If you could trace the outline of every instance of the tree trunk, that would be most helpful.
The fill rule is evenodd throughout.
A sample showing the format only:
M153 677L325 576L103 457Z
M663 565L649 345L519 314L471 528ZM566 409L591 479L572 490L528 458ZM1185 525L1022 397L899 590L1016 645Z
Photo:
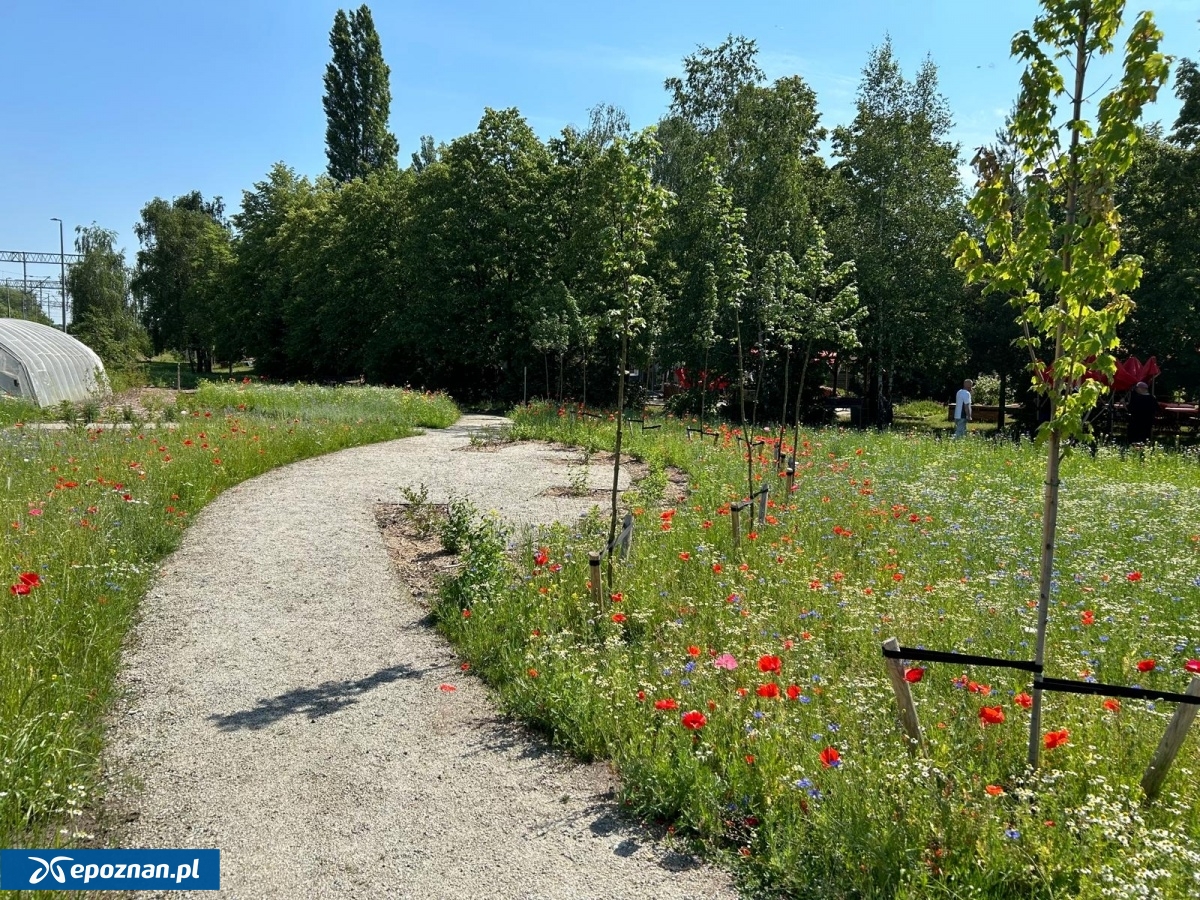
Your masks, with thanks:
M619 481L623 431L625 383L627 363L628 339L628 320L623 324L621 347L621 357L618 381L617 425L614 454L613 479L611 497L611 514L608 544L611 548L615 540L618 515ZM609 590L613 588L613 552L608 553L607 577Z
M1057 430L1052 430L1049 437L1047 455L1047 470L1042 518L1042 542L1039 581L1039 593L1037 637L1034 663L1044 665L1047 626L1054 558L1054 550L1059 491L1060 435ZM1041 741L1042 675L1035 672L1031 713L1028 764L1035 769L1039 764Z
M793 466L798 450L799 442L801 407L807 367L811 355L812 341L811 339L806 343L800 380L797 391L795 407L795 435L793 445Z
M783 382L783 398L781 410L781 426L779 442L779 457L782 459L784 455L783 450L783 445L786 435L786 421L788 405L790 381L790 362L792 351L790 343L785 350L785 368Z
M759 352L758 369L757 378L754 395L754 403L751 420L751 427L753 431L757 426L757 415L761 400L761 395L765 370L765 363L766 355L762 331L760 326L759 333L758 348Z
M1060 444L1061 434L1058 428L1052 427L1049 433L1042 528L1042 550L1040 571L1037 637L1035 664L1044 665L1047 626L1053 570L1055 537L1059 492ZM1085 5L1081 15L1079 36L1076 49L1075 72L1076 76L1073 100L1073 122L1080 122L1086 71L1088 62L1087 36L1089 8ZM1065 211L1066 233L1070 234L1075 223L1078 197L1078 150L1080 132L1078 126L1072 128L1068 160L1069 167ZM1037 768L1040 760L1041 736L1042 673L1034 673L1028 760L1029 767ZM1053 379L1050 401L1051 423L1056 415L1056 400L1069 386L1063 383L1061 357L1064 326L1060 323L1057 329L1054 352ZM1067 241L1061 251L1064 274L1071 271L1072 247Z
M584 345L583 352L582 381L582 406L586 411L587 401L587 365L588 361L586 344Z
M748 495L752 495L754 491L753 470L753 449L751 443L751 435L747 428L745 404L745 372L742 335L740 317L740 308L735 312L735 326L737 330L737 348L738 354L740 422L743 438L746 444L747 452L748 484Z
M1006 420L1006 369L1002 368L999 374L999 403L997 415L997 434L1002 436L1005 428Z

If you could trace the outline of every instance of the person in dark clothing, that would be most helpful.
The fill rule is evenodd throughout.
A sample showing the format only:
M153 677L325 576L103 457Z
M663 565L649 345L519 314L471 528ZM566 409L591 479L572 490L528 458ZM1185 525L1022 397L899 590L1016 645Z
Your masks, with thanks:
M1145 443L1151 441L1154 420L1159 408L1157 400L1149 392L1148 385L1144 382L1138 382L1130 397L1128 404L1128 410L1129 420L1127 434L1130 443Z

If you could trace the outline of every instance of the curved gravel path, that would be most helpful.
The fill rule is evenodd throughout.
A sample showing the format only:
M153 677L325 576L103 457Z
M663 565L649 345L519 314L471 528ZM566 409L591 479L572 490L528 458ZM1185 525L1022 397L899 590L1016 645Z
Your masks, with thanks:
M177 552L164 561L125 656L123 682L127 699L112 721L108 757L111 805L126 821L118 837L129 847L216 847L222 850L222 895L253 900L265 898L734 898L727 876L656 844L648 834L615 816L612 778L603 767L572 764L496 714L480 681L462 675L451 647L423 621L425 614L398 580L373 517L374 502L403 500L400 487L427 484L434 503L459 494L517 524L572 520L585 506L579 500L538 496L550 485L565 485L567 453L536 445L509 445L486 453L462 452L472 430L504 420L470 415L444 431L345 451L278 469L227 491L198 515Z

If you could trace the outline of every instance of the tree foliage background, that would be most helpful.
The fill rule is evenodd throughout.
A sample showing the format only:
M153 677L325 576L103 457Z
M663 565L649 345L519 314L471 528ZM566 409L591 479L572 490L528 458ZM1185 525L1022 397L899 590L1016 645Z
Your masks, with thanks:
M621 370L630 372L629 396L635 402L645 393L644 373L685 369L694 409L712 408L722 384L728 414L739 413L743 394L748 421L776 421L805 381L804 407L841 370L881 422L891 402L913 397L949 397L962 378L988 372L1014 375L1023 364L1010 347L1015 334L1006 305L965 284L946 249L958 232L977 228L965 208L961 148L948 138L954 123L931 59L906 76L886 39L864 64L853 120L826 129L815 92L799 75L767 81L753 40L732 35L716 47L699 47L664 84L669 109L652 131L657 151L642 153L650 134L633 135L621 110L600 103L584 124L542 141L517 109L485 109L475 131L444 143L424 135L406 170L396 166L396 141L388 130L388 70L367 7L335 17L325 89L329 172L312 179L279 162L241 197L240 208L226 219L222 202L192 193L148 203L136 231L141 245L131 291L154 348L185 352L201 367L248 355L267 376L296 379L357 379L446 389L467 401L538 396L612 402ZM1177 83L1185 108L1170 135L1148 129L1119 191L1128 245L1147 260L1125 339L1127 351L1160 357L1167 390L1200 385L1198 279L1200 195L1200 75L1185 60ZM622 341L609 323L613 283L598 178L618 168L612 154L647 172L655 185L672 195L638 272L651 285L625 367L618 366Z

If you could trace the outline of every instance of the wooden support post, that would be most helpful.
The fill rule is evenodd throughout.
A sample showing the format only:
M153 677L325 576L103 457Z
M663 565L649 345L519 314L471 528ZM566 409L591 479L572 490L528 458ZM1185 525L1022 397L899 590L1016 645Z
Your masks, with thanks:
M1142 786L1148 801L1156 798L1172 764L1187 735L1189 729L1200 710L1200 705L1180 703L1142 779ZM1200 676L1195 676L1185 693L1190 696L1200 696Z
M765 521L768 499L769 487L765 484L760 493L758 509L758 521L760 526L765 525Z
M626 560L630 557L632 546L634 519L632 513L626 513L623 522L623 526L620 544L620 557L622 561Z
M598 612L602 610L602 600L601 569L600 565L601 559L601 553L593 551L589 553L589 566L591 598L596 607Z
M733 548L735 552L740 552L741 529L740 524L740 516L743 504L739 502L731 504L730 511L731 515L732 535Z
M786 471L786 489L789 499L794 488L795 476L795 470L794 465L789 465Z
M891 684L895 693L900 713L901 724L908 740L906 741L910 752L925 755L925 749L921 738L920 727L915 702L912 696L909 682L905 679L904 669L899 660L885 657L885 663ZM900 644L896 638L892 637L883 642L884 649L896 652L900 651Z

